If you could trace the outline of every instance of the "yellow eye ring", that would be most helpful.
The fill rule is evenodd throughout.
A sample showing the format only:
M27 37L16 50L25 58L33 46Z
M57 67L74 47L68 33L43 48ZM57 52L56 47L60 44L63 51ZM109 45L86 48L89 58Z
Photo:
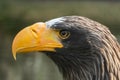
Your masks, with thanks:
M59 37L62 39L66 39L70 36L70 32L66 30L60 30L59 33Z

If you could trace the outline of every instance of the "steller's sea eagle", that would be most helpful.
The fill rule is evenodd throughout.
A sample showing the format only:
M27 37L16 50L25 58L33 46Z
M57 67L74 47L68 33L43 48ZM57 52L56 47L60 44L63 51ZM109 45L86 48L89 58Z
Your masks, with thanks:
M17 53L28 52L32 52L36 51L44 53L51 58L58 67L61 73L63 74L64 80L120 80L120 46L117 40L111 33L108 28L101 24L85 17L77 16L66 16L54 19L53 19L46 22L39 22L25 28L18 33L14 39L12 47L13 55L16 60L16 55Z

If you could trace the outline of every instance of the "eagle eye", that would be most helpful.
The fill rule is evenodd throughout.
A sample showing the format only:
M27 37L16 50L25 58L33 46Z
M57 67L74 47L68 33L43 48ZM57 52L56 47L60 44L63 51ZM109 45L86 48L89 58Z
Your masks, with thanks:
M60 30L59 33L59 37L62 39L66 39L70 36L70 32L66 30Z

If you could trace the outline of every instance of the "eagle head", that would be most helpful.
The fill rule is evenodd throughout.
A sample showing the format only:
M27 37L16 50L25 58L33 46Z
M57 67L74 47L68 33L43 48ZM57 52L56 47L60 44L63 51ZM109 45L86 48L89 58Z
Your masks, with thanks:
M16 55L17 53L38 51L44 53L52 59L59 68L60 72L62 73L65 80L120 80L120 46L117 40L111 33L108 28L101 24L97 22L87 18L79 16L65 16L58 18L54 19L44 22L39 22L25 28L18 33L15 38L13 42L12 49L14 58L16 59Z

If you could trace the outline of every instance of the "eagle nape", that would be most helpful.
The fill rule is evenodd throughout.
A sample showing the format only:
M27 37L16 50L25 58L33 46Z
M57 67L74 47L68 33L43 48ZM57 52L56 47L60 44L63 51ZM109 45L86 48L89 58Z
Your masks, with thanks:
M117 40L107 27L97 22L92 20L85 17L77 16L66 16L54 19L53 19L46 22L39 22L27 27L22 30L15 36L12 47L13 55L16 60L16 56L17 52L19 54L23 52L27 52L27 53L36 51L41 52L42 52L51 58L55 63L58 67L61 73L63 74L64 80L120 80L120 46Z

